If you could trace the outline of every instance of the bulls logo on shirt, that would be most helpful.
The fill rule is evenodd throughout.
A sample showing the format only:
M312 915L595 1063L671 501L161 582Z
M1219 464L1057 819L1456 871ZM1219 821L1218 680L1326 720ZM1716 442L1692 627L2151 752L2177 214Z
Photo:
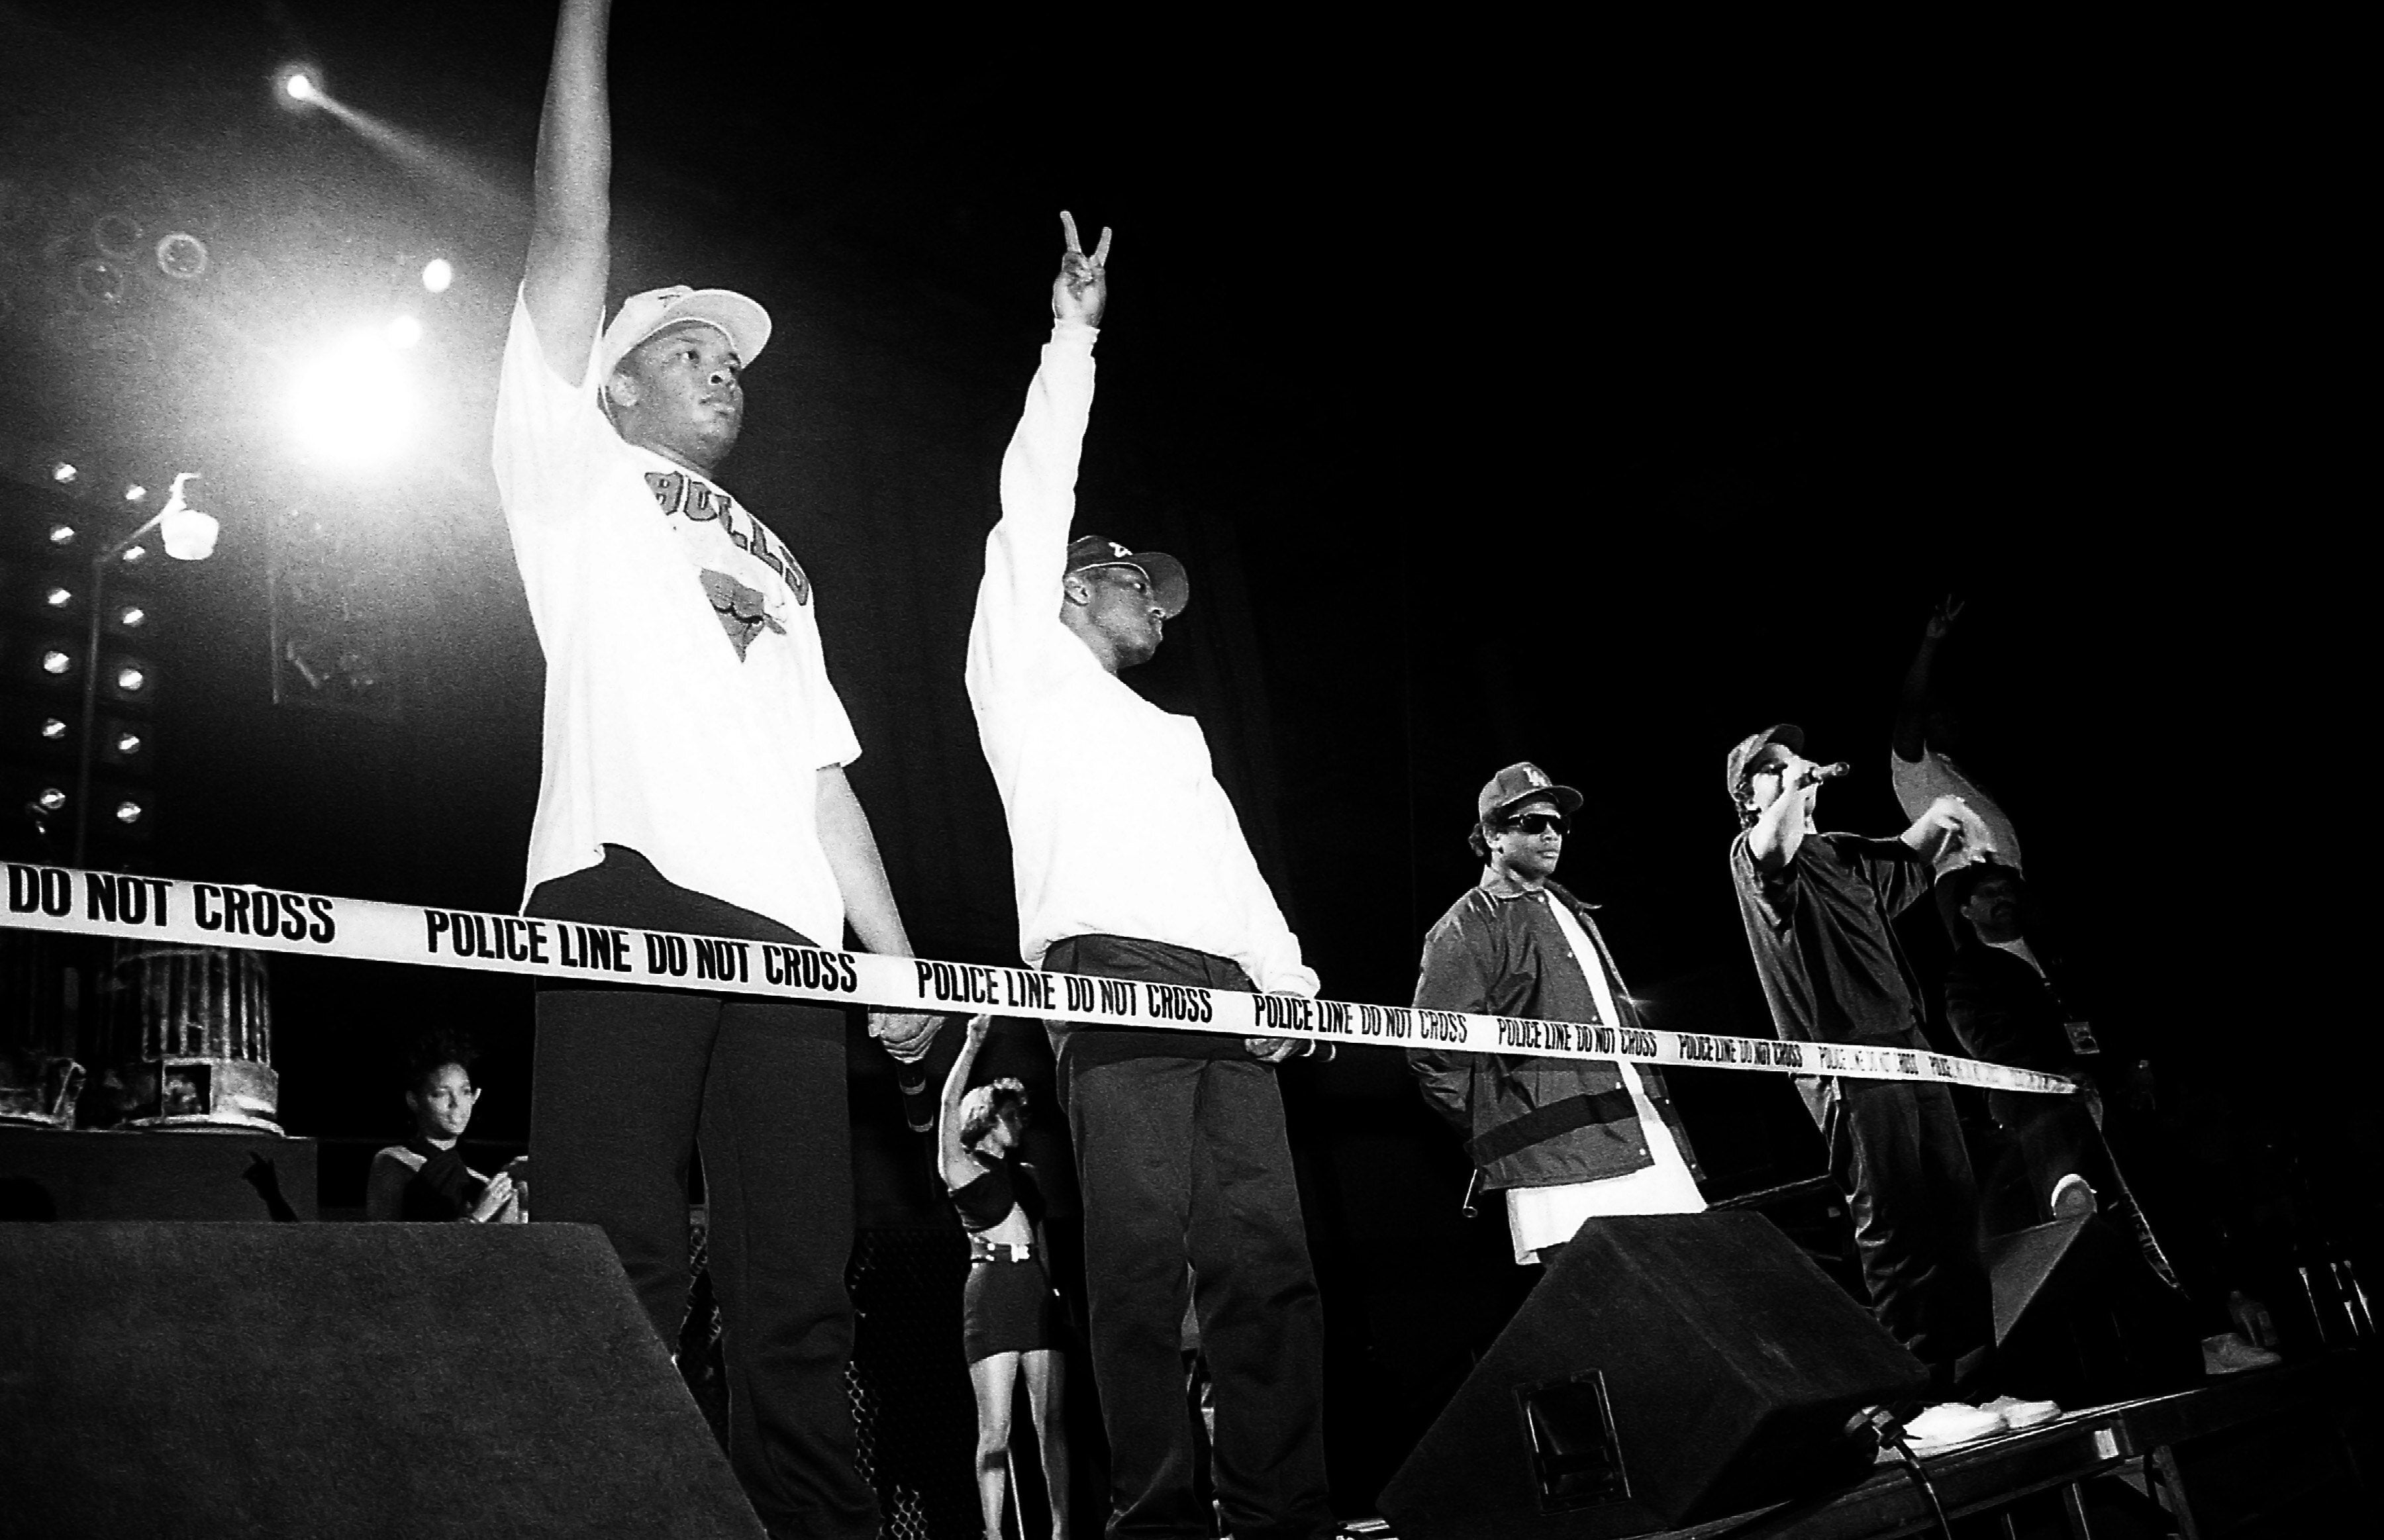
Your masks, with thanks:
M663 514L681 515L693 524L719 520L728 540L784 577L798 605L807 605L812 589L807 577L789 551L774 540L767 529L747 514L740 524L733 499L682 472L649 472L643 475Z

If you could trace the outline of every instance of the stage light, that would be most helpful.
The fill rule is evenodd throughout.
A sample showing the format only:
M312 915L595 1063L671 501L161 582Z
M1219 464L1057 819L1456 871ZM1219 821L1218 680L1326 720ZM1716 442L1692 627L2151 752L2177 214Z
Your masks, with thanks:
M167 504L159 515L159 533L168 557L181 561L204 560L212 555L220 532L219 521L212 515L189 506L184 500L184 488L190 480L197 478L199 473L184 472L176 475ZM138 626L141 613L137 607L127 609L125 626Z
M44 718L40 730L43 739L54 741L62 740L68 733L68 726L63 720L54 717Z
M402 315L391 320L384 331L385 340L392 346L399 348L412 348L422 339L423 328L418 319L411 316Z
M79 474L78 468L70 463L59 462L52 467L50 474L53 480L61 484L71 483L76 479Z
M137 628L145 623L146 617L145 610L140 605L127 605L120 612L118 618L118 625L123 628L130 629Z
M61 586L52 586L45 594L45 603L52 608L63 608L71 602L73 597L70 590Z
M124 495L127 502L139 503L145 499L148 490L144 485L134 483L128 486Z
M322 93L320 84L314 72L303 65L286 66L279 75L279 90L290 103L304 104L317 99Z
M129 799L119 802L115 809L115 815L119 823L129 826L138 823L144 814L143 807L137 801Z
M350 336L301 372L290 409L304 450L317 457L354 466L368 466L387 459L406 441L417 409L413 379L386 336L368 330Z
M420 279L426 290L434 293L444 292L454 279L453 265L445 258L434 258L425 265Z
M45 673L55 677L63 676L71 670L73 661L70 655L59 649L51 649L44 652L41 660L41 666Z
M72 544L78 536L73 527L62 523L54 525L48 529L47 540L52 546L62 547Z
M59 789L52 787L43 789L37 796L36 802L45 813L56 813L67 803L66 794Z
M127 565L138 565L146 558L147 551L144 546L137 544L128 547L121 554L120 560Z
M143 744L143 740L137 733L126 731L119 733L116 740L116 751L119 755L130 756L139 751Z
M147 681L145 673L138 666L127 665L119 669L116 677L117 688L127 694L137 693L144 688Z

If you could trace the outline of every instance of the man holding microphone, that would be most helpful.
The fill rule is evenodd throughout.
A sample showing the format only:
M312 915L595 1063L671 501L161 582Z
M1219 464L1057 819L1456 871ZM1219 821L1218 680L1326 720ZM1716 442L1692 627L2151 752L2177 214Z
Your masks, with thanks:
M1958 847L1974 855L1993 847L1985 824L1957 797L1939 797L1901 834L1885 839L1819 830L1814 811L1822 783L1844 771L1806 759L1803 729L1782 723L1745 738L1727 755L1726 785L1743 828L1730 848L1731 869L1751 951L1780 1038L1898 1049L1924 1048L1919 988L1892 927L1894 916L1929 890L1935 864ZM1866 1285L1880 1323L1929 1366L1939 1399L1977 1385L1993 1341L1992 1296L1978 1254L1976 1184L1947 1087L1933 1083L1800 1075L1797 1089L1828 1145L1831 1174L1849 1204Z

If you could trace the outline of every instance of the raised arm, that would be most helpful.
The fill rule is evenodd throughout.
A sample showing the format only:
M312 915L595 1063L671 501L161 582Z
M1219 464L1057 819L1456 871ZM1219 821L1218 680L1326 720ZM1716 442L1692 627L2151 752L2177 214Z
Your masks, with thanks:
M980 1014L969 1019L965 1039L955 1059L943 1087L937 1121L937 1150L939 1166L948 1188L956 1189L974 1180L981 1173L961 1138L961 1105L968 1088L973 1067L989 1032L990 1015Z
M1002 464L1000 483L1002 518L988 540L987 577L980 602L980 622L997 620L988 609L1041 621L1056 618L1084 435L1088 422L1095 377L1092 351L1106 302L1105 265L1111 235L1105 227L1094 254L1083 253L1072 215L1062 212L1066 248L1050 292L1054 327Z
M539 137L533 183L533 220L524 282L526 303L544 354L571 385L579 384L600 323L609 271L609 182L612 155L606 76L610 0L562 0Z
M1918 763L1930 738L1930 724L1939 714L1931 686L1936 652L1965 605L1949 593L1939 603L1926 621L1923 636L1902 684L1893 732L1893 748L1896 757L1908 764Z
M1747 834L1747 851L1760 872L1776 872L1793 861L1805 838L1811 832L1811 807L1818 784L1802 778L1809 765L1798 756L1785 768L1782 791L1761 812Z

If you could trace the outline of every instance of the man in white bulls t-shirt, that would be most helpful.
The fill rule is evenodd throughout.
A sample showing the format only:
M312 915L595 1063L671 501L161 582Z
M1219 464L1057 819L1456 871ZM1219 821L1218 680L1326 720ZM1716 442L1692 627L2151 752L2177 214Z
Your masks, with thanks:
M547 668L541 786L529 851L526 912L585 921L837 948L848 925L865 950L911 953L867 822L842 768L861 751L823 664L813 585L788 546L712 478L742 423L742 373L767 343L771 323L759 304L729 291L670 288L636 294L600 329L609 267L607 0L564 0L540 129L529 257L506 345L493 446L496 477ZM854 1463L854 1431L841 1383L853 1322L842 1279L853 1225L843 1020L838 1011L743 997L594 986L542 989L539 999L531 1141L540 1181L539 1220L596 1222L609 1236L659 1335L675 1345L688 1292L687 1164L700 1149L709 1208L710 1269L723 1310L732 1465L772 1534L862 1539L876 1533L877 1504ZM926 1051L933 1017L875 1017L871 1031L905 1059Z

